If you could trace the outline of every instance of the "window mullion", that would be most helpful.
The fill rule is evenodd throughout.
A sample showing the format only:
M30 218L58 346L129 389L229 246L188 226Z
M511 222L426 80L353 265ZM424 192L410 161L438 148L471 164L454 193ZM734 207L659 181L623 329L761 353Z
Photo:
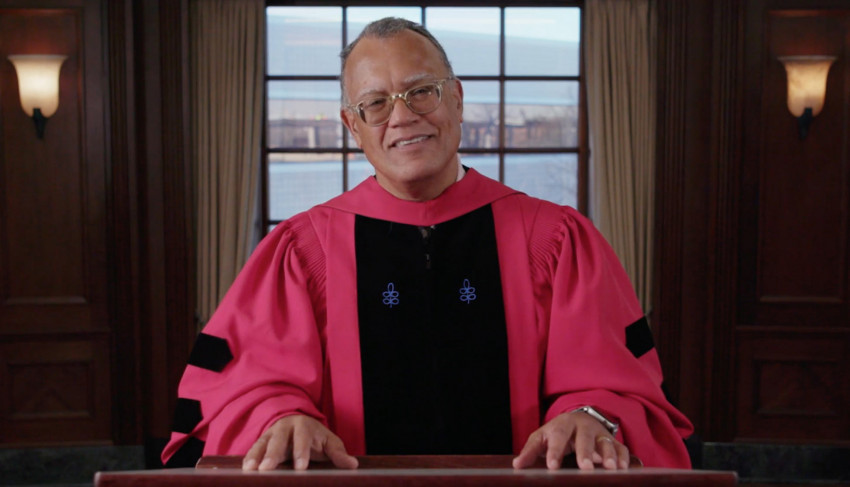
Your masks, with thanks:
M589 154L585 79L581 45L586 36L582 28L580 40L554 33L552 44L530 41L540 30L529 30L521 23L529 18L531 29L547 25L535 17L534 7L547 7L558 18L572 22L575 17L560 8L582 8L582 0L566 1L543 0L482 2L462 1L399 2L395 5L365 1L315 2L308 0L267 0L267 7L294 7L277 19L288 17L296 9L339 7L331 22L342 21L338 29L324 36L341 34L340 51L351 41L351 14L359 18L362 11L348 11L354 7L418 7L420 22L441 39L445 32L458 33L455 44L471 38L493 52L498 44L498 65L465 63L483 68L455 70L466 85L468 134L458 152L469 155L474 168L476 161L492 176L514 185L523 183L554 198L562 198L552 181L561 180L569 187L568 202L578 194L575 204L583 213L587 211ZM283 219L302 197L295 192L308 190L302 187L280 191L289 184L280 181L300 181L303 170L307 182L316 185L316 175L332 174L330 161L341 161L341 175L333 173L334 180L321 188L321 193L332 192L338 181L343 192L368 169L360 149L351 143L351 137L344 125L334 129L335 113L328 112L332 99L310 84L324 82L326 91L330 81L339 82L339 74L330 74L326 57L310 57L316 43L304 42L290 34L295 51L279 51L290 44L275 44L275 51L266 53L266 58L288 52L286 59L326 59L313 71L309 62L291 71L277 56L277 68L266 68L261 192L264 232ZM455 12L433 10L429 7L489 8L487 29L479 30L451 22ZM300 21L322 18L317 25L324 28L325 13L315 17L308 13L291 24L277 23L303 29L305 37L315 36L322 29L304 29ZM568 57L557 57L559 65L549 65L539 54L552 55L549 46L556 52L566 52ZM532 175L540 167L552 176ZM498 41L493 39L498 8ZM415 21L416 14L409 11L404 14ZM497 104L496 120L492 119L495 100ZM577 44L579 53L574 58L573 49ZM578 75L573 72L575 61L578 65ZM506 95L511 94L511 104L507 104ZM578 176L578 184L569 179ZM508 60L507 48L513 51ZM463 71L480 73L464 75Z

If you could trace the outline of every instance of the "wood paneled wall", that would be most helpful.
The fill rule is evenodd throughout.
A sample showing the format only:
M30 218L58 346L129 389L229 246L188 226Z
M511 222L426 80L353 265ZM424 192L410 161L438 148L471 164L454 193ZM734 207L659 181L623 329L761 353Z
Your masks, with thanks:
M751 0L746 2L723 1L661 2L660 103L658 194L656 329L672 396L695 422L702 438L714 440L848 443L850 439L850 381L850 308L847 287L850 277L847 230L850 225L850 62L850 10L840 1ZM786 74L776 56L794 54L823 54L839 56L829 76L826 106L804 141L798 137L795 118L786 110Z
M190 156L188 138L187 0L0 0L0 446L97 443L135 444L168 437L177 384L195 335ZM651 315L671 397L694 421L705 440L847 442L849 436L850 314L848 310L850 183L848 135L850 131L850 16L844 0L659 0L659 99L655 305ZM67 53L61 77L61 105L40 141L18 105L15 72L5 56L18 53ZM784 103L784 73L776 55L814 53L840 56L830 74L826 107L803 142Z
M177 384L195 336L191 193L188 151L187 68L187 1L117 0L0 0L0 243L0 446L100 443L135 444L168 437ZM17 83L13 67L5 58L12 53L55 53L69 55L62 69L59 112L48 121L45 139L38 140L17 99Z
M37 444L59 442L103 442L111 438L111 340L108 299L106 178L107 160L104 134L104 93L101 81L105 74L101 45L102 20L92 1L59 2L46 9L0 8L0 145L0 357L0 443ZM60 72L60 102L58 112L48 120L44 139L37 139L33 124L20 107L15 69L6 58L9 54L62 54L68 56Z
M751 54L750 64L759 68L760 96L753 98L747 107L755 115L747 118L751 136L746 139L742 173L742 193L747 204L740 207L742 225L740 230L739 307L735 324L737 380L736 437L749 439L770 438L850 442L850 379L850 304L847 289L850 268L848 233L850 226L850 68L850 9L812 9L783 2L767 4L760 17L762 49ZM828 79L824 110L813 122L808 135L803 141L797 135L796 121L785 105L787 83L784 68L776 57L797 54L817 54L838 56Z

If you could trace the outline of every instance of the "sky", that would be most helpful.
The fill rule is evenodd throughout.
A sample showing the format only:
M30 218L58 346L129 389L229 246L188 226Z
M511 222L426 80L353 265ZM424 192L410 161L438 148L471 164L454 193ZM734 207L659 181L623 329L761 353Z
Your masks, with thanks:
M506 7L506 34L510 36L574 42L578 42L580 35L580 9L574 8L523 7ZM427 7L425 24L430 29L451 30L481 34L497 34L499 24L499 7ZM285 23L320 22L339 24L342 19L342 7L271 7L266 10L272 22L281 21ZM398 16L417 22L421 22L421 9L417 7L349 7L347 14L349 23L362 25L383 16Z

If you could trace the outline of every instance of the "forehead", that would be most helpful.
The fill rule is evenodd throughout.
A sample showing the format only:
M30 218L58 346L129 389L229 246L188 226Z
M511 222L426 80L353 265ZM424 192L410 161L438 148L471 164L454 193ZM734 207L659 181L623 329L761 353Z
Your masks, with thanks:
M431 79L445 77L448 73L437 48L428 39L412 31L406 30L385 38L371 37L362 38L355 46L348 58L344 72L346 89L351 97L371 92L387 92L401 89L425 78Z

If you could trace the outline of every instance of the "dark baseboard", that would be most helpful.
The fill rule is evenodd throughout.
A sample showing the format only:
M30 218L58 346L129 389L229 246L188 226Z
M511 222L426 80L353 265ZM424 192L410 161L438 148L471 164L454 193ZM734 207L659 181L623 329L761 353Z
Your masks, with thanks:
M719 443L705 442L702 449L702 468L709 470L736 470L742 483L821 485L850 484L850 447L818 445L768 444L748 443Z
M699 442L698 438L691 438L687 444L696 468L711 470L734 470L738 473L741 484L782 485L810 485L815 486L850 485L850 447L814 445L799 445ZM0 478L6 486L91 486L95 471L108 471L155 469L163 468L159 456L166 439L147 439L145 445L0 449Z
M3 485L92 485L95 471L144 470L144 450L142 446L77 446L75 447L60 447L0 449L0 475Z

